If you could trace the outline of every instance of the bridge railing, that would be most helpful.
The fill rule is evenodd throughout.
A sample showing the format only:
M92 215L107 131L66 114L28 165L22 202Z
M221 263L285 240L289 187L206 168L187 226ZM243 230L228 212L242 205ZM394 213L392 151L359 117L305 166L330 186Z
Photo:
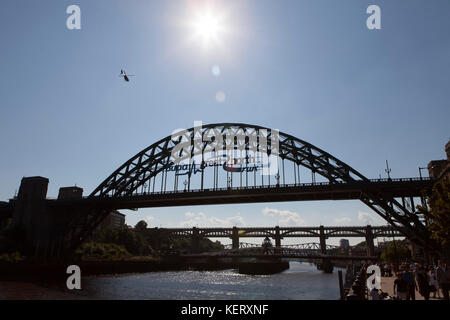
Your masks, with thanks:
M264 248L260 246L256 246L254 247L241 247L238 249L229 249L222 251L223 254L232 256L247 255L249 254L254 255L280 256L296 256L300 257L312 255L318 256L322 256L320 249L308 248L294 248L278 247L274 247Z
M163 191L141 192L134 193L134 195L154 195L177 194L182 194L187 192L191 193L210 192L230 191L235 190L243 190L266 189L277 189L299 187L327 186L338 185L351 184L378 183L406 182L419 181L431 181L432 179L428 177L413 177L411 178L393 178L389 179L385 178L378 179L360 180L355 180L349 183L344 181L326 182L297 183L285 184L273 184L253 186L234 186L215 188L192 189L168 190ZM113 197L113 194L108 194L103 197ZM82 198L89 198L87 196Z

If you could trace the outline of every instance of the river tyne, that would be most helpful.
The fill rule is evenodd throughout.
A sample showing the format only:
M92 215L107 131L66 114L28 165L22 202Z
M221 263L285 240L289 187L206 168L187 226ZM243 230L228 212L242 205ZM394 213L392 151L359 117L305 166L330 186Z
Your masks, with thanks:
M83 281L84 289L77 294L79 298L92 299L137 299L194 300L198 299L204 300L339 300L339 288L337 267L331 275L318 270L314 264L291 261L289 269L277 274L269 275L248 275L240 274L235 270L158 272L109 276L88 277Z

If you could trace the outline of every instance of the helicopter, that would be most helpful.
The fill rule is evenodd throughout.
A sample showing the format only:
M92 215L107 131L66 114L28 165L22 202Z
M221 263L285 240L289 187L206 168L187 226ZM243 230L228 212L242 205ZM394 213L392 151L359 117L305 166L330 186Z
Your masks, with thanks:
M120 73L119 77L123 77L126 82L128 82L131 80L128 78L135 75L127 75L125 71L121 69L121 73Z

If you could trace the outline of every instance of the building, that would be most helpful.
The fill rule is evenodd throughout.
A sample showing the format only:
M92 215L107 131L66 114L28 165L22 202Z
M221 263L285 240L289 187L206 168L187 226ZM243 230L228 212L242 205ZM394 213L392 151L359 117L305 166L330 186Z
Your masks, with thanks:
M59 189L58 198L59 199L77 199L82 198L83 190L82 188L75 186L72 186L68 187L62 187Z
M97 231L100 231L110 227L115 228L119 228L125 226L125 215L116 210L112 210L107 216L100 224L97 228Z
M427 167L429 173L429 177L433 179L438 179L438 180L446 178L450 179L450 140L445 146L445 150L447 158L446 160L436 160L430 161L430 162Z
M349 249L350 246L349 241L348 239L340 239L340 247L341 249L345 249L345 250Z
M108 227L119 228L125 225L125 215L116 210L112 210L108 215L95 230L96 232L100 232ZM68 187L61 187L59 190L58 199L77 199L82 198L83 193L83 189L79 187L75 186Z

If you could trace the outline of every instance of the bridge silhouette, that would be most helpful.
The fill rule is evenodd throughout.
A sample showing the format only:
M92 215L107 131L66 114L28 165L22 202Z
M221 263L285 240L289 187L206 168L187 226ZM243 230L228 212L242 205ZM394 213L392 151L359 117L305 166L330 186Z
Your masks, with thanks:
M320 243L312 242L308 242L310 243L304 243L285 245L281 245L280 248L285 249L292 249L303 250L313 252L321 252ZM239 247L238 249L260 249L263 247L262 246L254 243L240 242L239 243ZM327 251L332 250L336 250L340 249L340 246L331 245L327 244L326 249ZM226 244L228 245L224 245L224 250L237 250L233 248L233 244Z
M187 263L209 263L218 264L221 259L232 259L235 263L249 258L259 263L276 262L281 262L283 258L285 260L301 260L316 261L318 269L328 272L332 272L333 264L337 261L355 262L360 263L364 261L371 262L377 261L380 257L373 252L366 252L349 248L345 250L337 246L326 245L326 253L323 248L319 243L307 243L275 247L265 247L251 243L244 243L240 242L238 248L233 248L233 244L225 246L224 250L211 252L206 252L195 254L181 254L179 257Z
M318 250L322 255L326 255L328 251L337 249L337 247L328 245L325 241L330 238L339 238L348 237L364 238L366 243L366 252L368 256L375 256L375 252L374 239L379 238L402 237L403 235L397 230L391 226L340 226L336 227L330 226L308 227L243 227L221 228L153 228L148 230L150 234L156 236L190 238L195 252L199 252L199 243L201 238L227 238L233 240L229 248L235 250L249 248L261 247L262 246L248 244L243 248L240 239L244 238L271 238L275 240L275 248ZM280 241L284 238L317 238L320 243L311 243L293 246L283 246Z
M46 199L48 178L24 178L17 196L6 203L0 203L0 219L13 216L13 223L25 230L38 229L38 232L31 232L28 241L35 252L40 247L47 255L49 250L53 252L70 251L86 240L93 231L113 209L132 209L148 207L183 206L218 204L326 200L360 200L385 220L395 230L420 246L427 246L430 236L423 217L415 209L414 198L419 198L420 203L424 204L424 198L435 182L430 179L414 178L370 180L339 159L311 144L285 133L259 126L239 123L219 123L190 128L178 134L165 137L136 154L117 169L86 197L60 197L53 199ZM227 160L230 154L237 153L233 163ZM40 219L35 212L41 212L47 219ZM257 157L265 158L269 161L259 161Z

